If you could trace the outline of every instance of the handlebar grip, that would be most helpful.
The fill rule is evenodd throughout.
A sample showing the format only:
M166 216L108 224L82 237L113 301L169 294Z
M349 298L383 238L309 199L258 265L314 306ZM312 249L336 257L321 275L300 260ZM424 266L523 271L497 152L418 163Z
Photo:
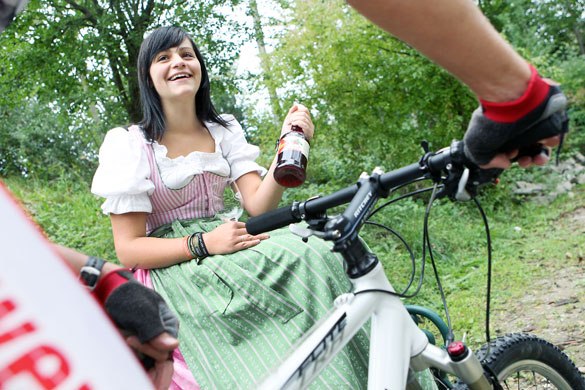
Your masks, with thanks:
M518 157L525 156L533 156L540 153L542 148L539 146L538 141L555 136L564 134L568 132L568 125L569 119L566 110L562 109L545 118L529 128L520 135L506 142L500 149L505 152L517 149L519 150ZM551 100L549 106L553 109L557 109L557 106L562 106L566 105L566 98L562 95L556 95L558 102Z
M262 214L251 218L246 223L246 229L248 233L254 235L273 230L286 226L292 223L298 222L302 219L293 215L293 210L291 206L286 206Z

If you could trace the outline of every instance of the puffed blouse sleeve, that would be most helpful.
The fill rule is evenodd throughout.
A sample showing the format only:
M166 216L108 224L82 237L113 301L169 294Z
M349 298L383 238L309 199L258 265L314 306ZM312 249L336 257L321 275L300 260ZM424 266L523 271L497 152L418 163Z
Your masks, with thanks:
M220 144L223 156L228 161L230 168L230 179L235 180L247 173L257 171L262 177L267 173L266 169L254 161L258 158L260 151L258 147L247 142L244 132L241 126L232 115L224 115L221 117L229 123L228 129L221 127L222 133Z
M99 164L93 179L91 190L93 194L103 197L105 201L102 205L102 211L106 214L122 214L130 212L152 212L152 207L149 196L154 190L154 185L150 179L150 169L147 156L143 150L142 144L143 140L136 137L127 130L122 128L114 128L107 133L99 151Z

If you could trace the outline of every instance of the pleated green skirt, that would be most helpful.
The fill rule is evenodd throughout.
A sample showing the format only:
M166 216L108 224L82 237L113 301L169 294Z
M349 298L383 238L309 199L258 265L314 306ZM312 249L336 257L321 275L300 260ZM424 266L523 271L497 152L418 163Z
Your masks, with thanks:
M339 295L349 291L351 287L339 256L331 252L329 244L316 238L310 238L307 244L284 228L270 233L270 238L251 248L227 255L210 256L199 263L189 261L166 268L151 270L151 276L154 287L177 313L181 321L179 335L181 351L196 380L203 389L252 389L285 357L292 346L321 318L333 308L333 300ZM311 388L352 389L366 389L369 339L366 331L361 330L315 381ZM155 230L151 236L170 238L185 236L196 231L208 232L223 222L216 219L203 219L195 221L178 221Z

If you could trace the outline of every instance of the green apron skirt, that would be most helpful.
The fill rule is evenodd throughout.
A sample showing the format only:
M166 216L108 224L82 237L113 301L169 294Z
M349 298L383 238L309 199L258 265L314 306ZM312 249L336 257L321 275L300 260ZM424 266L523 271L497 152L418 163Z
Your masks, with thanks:
M194 376L203 389L252 389L285 357L287 353L310 328L333 308L333 301L337 296L350 291L351 286L343 268L341 257L333 253L328 243L316 238L310 238L307 244L285 228L270 232L270 238L253 247L230 254L209 256L200 262L188 261L166 268L152 269L150 274L155 290L160 293L180 317L179 337L181 353ZM369 339L367 332L363 328L321 374L310 388L363 389L367 387L367 374ZM150 236L164 238L184 237L196 231L209 232L223 222L218 219L200 219L193 221L176 221L155 230Z

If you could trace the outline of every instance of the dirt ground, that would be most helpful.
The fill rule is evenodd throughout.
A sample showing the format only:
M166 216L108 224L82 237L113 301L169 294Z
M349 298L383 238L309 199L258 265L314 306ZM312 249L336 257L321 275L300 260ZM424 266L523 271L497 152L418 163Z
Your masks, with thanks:
M548 277L538 280L531 286L527 286L527 293L521 299L515 298L504 304L505 310L494 311L493 328L498 335L510 332L524 331L532 333L549 341L556 345L570 357L583 374L585 374L585 257L574 258L574 254L567 253L563 255L569 260L564 264L553 265ZM580 208L573 213L563 216L561 223L567 224L571 231L583 237L583 244L585 248L585 208Z

